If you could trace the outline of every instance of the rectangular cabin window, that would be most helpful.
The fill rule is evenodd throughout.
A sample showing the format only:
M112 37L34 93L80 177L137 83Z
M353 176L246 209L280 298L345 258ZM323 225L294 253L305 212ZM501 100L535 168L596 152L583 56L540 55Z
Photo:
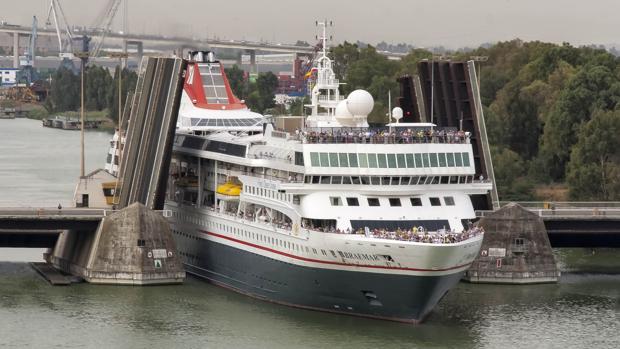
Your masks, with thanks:
M310 153L311 161L311 166L315 167L319 167L320 166L319 155L317 152L312 152Z
M406 168L405 154L398 154L396 155L397 163L398 167L401 168Z
M330 176L320 176L320 184L330 184L330 178L331 180Z
M376 168L378 167L377 160L377 154L373 153L369 153L368 156L368 162L369 168Z
M357 154L355 153L348 153L349 166L352 167L358 167L358 161Z
M440 199L437 197L430 197L429 199L431 206L441 206Z
M351 183L351 177L347 176L344 176L342 182L342 184L345 184L350 185Z
M312 179L312 184L319 184L320 180L320 176L313 176Z
M410 181L410 177L404 176L406 177L401 177L400 185L408 185Z
M369 185L370 183L370 178L367 176L364 176L360 177L361 184L364 185Z
M378 198L367 198L368 206L374 207L379 206L380 206L380 202Z
M460 167L464 166L463 165L462 160L461 153L454 153L455 165L455 166Z
M387 168L387 161L386 154L377 154L377 159L379 166L379 168Z
M409 168L415 168L414 155L412 154L406 154L406 160L408 169Z
M304 157L302 152L295 151L295 165L302 166L304 166Z
M348 154L346 153L338 153L339 157L340 167L349 167Z
M448 196L444 197L444 202L446 206L454 206L455 204L454 198L451 196Z
M361 184L360 177L356 176L352 176L351 178L352 184L356 185L360 185Z
M390 185L390 177L381 177L381 185Z
M416 197L411 197L410 200L411 206L422 206L422 202L420 198Z
M465 152L462 153L463 162L463 166L468 167L470 166L470 162L469 153Z
M380 185L380 177L374 176L372 177L371 178L371 184L374 185Z
M321 167L329 167L329 158L328 153L322 153L324 152L320 153L320 163Z
M391 185L400 185L400 177L392 177L391 181Z
M431 167L436 167L438 166L438 162L437 153L431 153L429 154L430 158L430 161Z
M398 207L402 206L400 198L389 198L389 200L390 206L394 207Z
M418 176L414 176L411 178L410 185L417 185L418 183L419 178Z
M333 176L331 182L331 184L342 184L342 176Z
M358 154L359 163L359 167L362 168L368 168L368 155L365 153L362 153Z
M429 154L427 153L422 153L422 162L423 166L422 167L426 168L430 167L429 156Z
M397 168L396 157L396 155L394 154L387 154L387 160L389 168Z
M439 167L445 167L447 166L446 161L445 153L438 153Z
M454 167L455 165L454 157L454 153L446 153L447 163L448 167Z
M440 181L441 184L448 184L449 182L449 176L441 176Z
M452 184L458 184L458 176L450 176L449 183Z
M332 167L339 167L338 158L338 153L329 153L329 159L331 168Z
M349 206L359 206L359 203L358 198L352 197L347 197L346 199L348 207Z

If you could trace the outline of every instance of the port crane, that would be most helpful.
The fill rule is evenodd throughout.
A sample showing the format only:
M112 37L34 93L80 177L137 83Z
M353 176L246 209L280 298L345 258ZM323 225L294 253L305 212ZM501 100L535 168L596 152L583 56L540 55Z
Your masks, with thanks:
M123 0L108 0L92 26L91 25L93 37L91 38L84 35L80 38L76 37L74 32L71 29L64 12L60 0L50 0L50 5L46 25L51 25L50 19L53 20L57 35L59 46L60 57L65 58L72 58L76 56L86 61L90 58L94 58L99 56L104 41L111 29L111 25L117 12ZM82 46L80 51L75 50L73 44L75 40L82 40ZM89 43L92 39L92 45Z
M73 58L73 34L70 28L63 9L59 1L60 0L50 0L50 4L46 22L46 27L51 25L50 19L53 19L58 41L59 49L59 56L62 58Z
M35 57L36 43L38 36L37 28L38 26L38 21L36 16L33 16L32 29L27 50L25 53L25 59L21 63L27 82L28 86L29 86L35 78L34 75L34 63Z

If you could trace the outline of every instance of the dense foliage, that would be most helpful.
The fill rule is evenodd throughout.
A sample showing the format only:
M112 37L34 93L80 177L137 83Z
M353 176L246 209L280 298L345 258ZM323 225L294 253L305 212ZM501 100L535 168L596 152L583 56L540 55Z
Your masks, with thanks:
M92 65L86 68L84 72L84 102L86 111L98 111L107 110L110 118L116 122L118 119L118 99L119 68L117 67L113 75L106 69L100 66ZM80 91L81 76L72 69L62 66L51 76L52 82L49 97L46 101L45 107L50 113L55 112L78 111L80 107ZM124 68L121 73L122 79L121 85L124 107L126 100L127 92L135 89L137 78L137 74Z
M473 56L488 56L488 61L480 65L481 95L500 199L505 200L550 199L542 189L549 186L568 188L568 199L581 200L620 200L620 60L602 48L574 47L566 43L561 45L539 42L523 42L517 39L479 48L473 51L447 53L457 60L465 60ZM421 59L432 58L432 53L422 49L413 49L399 61L390 60L370 45L359 45L346 42L331 49L336 75L343 82L342 91L345 95L359 87L368 90L375 99L375 107L369 118L369 122L382 123L387 121L388 93L395 102L399 90L395 79L403 74L416 74L417 64ZM274 111L274 93L279 82L273 73L262 73L248 82L243 71L235 66L225 70L234 93L254 110L261 113ZM92 66L86 70L86 109L91 110L109 109L109 115L116 120L118 68L113 77L103 68ZM61 68L54 74L48 108L54 111L77 110L79 106L79 76L69 69ZM123 93L134 88L136 79L135 73L123 72ZM301 101L295 101L290 108L295 110L301 109Z
M536 190L552 183L567 185L570 199L579 200L620 200L620 194L620 110L620 60L602 48L574 47L566 43L560 45L538 42L523 42L517 39L466 52L450 52L453 59L467 60L472 56L488 56L488 61L481 65L481 94L500 198L506 200L552 199L536 195ZM372 123L386 120L388 90L394 96L399 92L395 80L401 74L415 74L418 60L432 57L431 52L419 49L413 50L400 61L391 61L370 46L363 47L345 42L331 50L336 62L335 71L339 78L348 83L342 87L345 94L359 87L366 89L375 97L375 108L369 118Z

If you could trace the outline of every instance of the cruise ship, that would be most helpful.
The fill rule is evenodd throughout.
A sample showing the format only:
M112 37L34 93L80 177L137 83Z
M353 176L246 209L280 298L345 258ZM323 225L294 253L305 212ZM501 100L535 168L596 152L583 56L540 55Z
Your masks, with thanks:
M491 181L476 179L473 152L468 133L453 129L441 129L430 123L398 123L402 110L394 109L394 122L379 128L368 127L367 116L373 108L374 100L368 92L358 89L345 98L339 94L338 85L326 48L324 28L322 50L314 61L310 113L299 128L292 130L277 129L267 118L249 110L243 101L234 96L221 65L211 52L193 52L189 54L171 162L165 208L171 212L170 223L186 271L220 286L258 299L300 308L419 324L460 279L478 254L484 233L470 223L476 217L470 196L487 194L492 188ZM118 135L111 143L107 169L114 174L120 149Z

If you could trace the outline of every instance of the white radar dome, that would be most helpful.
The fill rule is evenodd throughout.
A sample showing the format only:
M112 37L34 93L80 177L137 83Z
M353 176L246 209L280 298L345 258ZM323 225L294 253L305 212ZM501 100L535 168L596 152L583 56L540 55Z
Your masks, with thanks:
M347 107L347 99L340 101L337 105L335 112L335 116L338 118L350 118L354 116L349 112L349 110Z
M403 112L402 108L398 107L394 107L392 111L392 118L393 118L398 121L403 118Z
M347 108L350 113L355 116L367 116L372 110L374 106L374 100L370 93L364 90L355 90L348 95L346 101Z

